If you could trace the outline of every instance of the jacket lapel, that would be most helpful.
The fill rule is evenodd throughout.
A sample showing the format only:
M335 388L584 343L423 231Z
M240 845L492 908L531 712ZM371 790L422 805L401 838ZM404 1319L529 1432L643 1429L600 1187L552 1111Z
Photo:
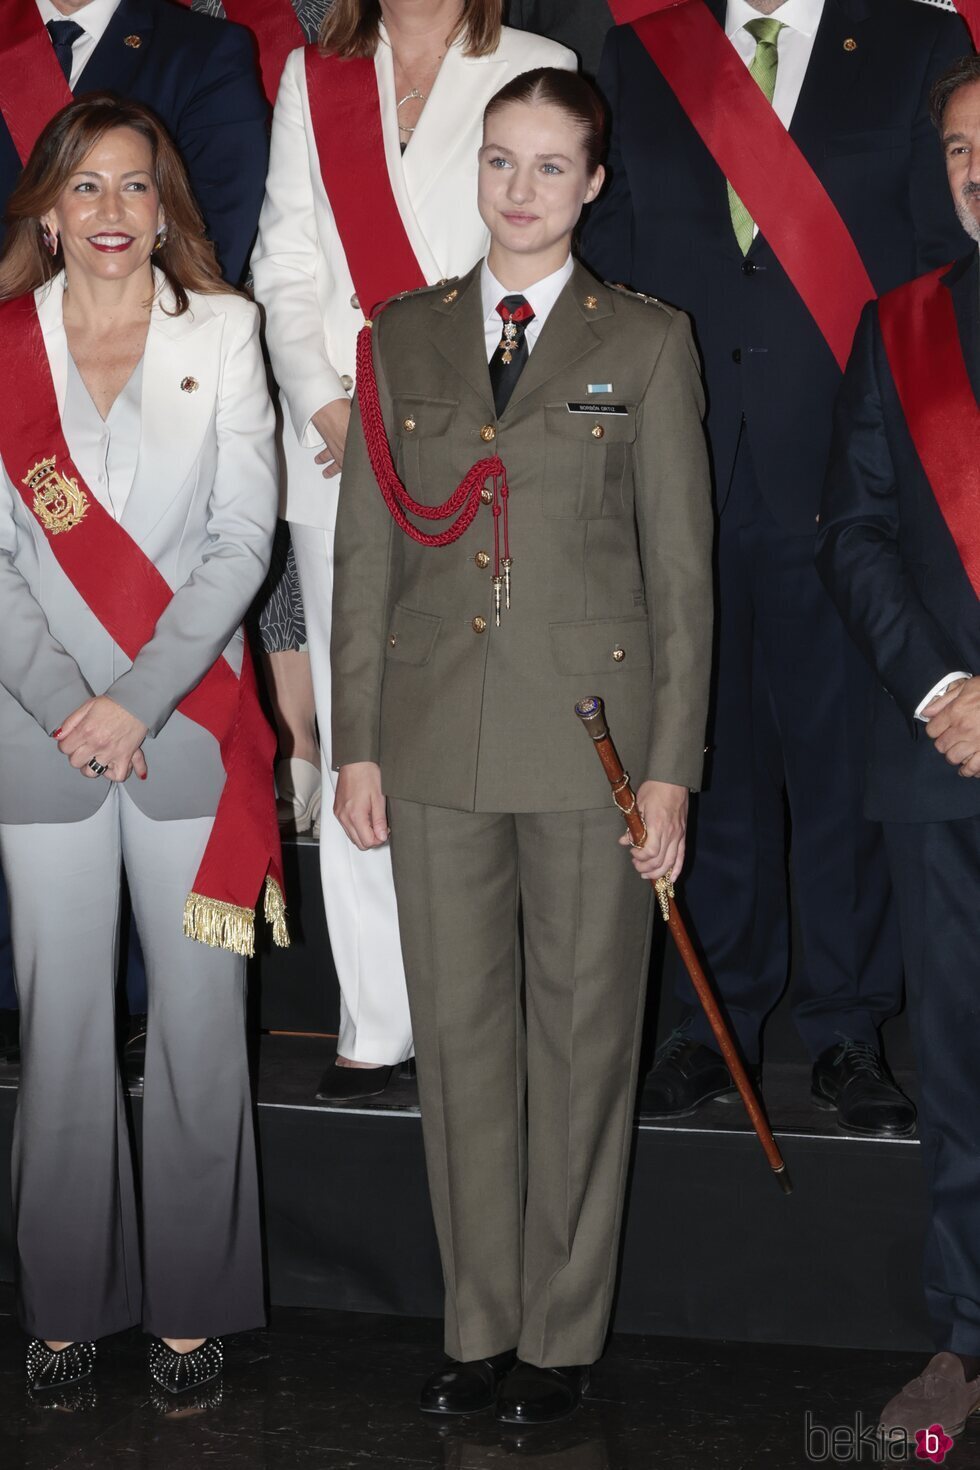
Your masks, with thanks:
M125 96L130 94L134 78L152 41L154 26L153 9L145 0L122 0L73 89L76 97L94 91L110 90Z
M63 415L67 389L68 355L67 337L63 326L64 275L62 274L35 292L35 302L56 395L59 413Z
M565 372L571 364L588 354L595 346L599 337L592 322L610 313L605 291L585 269L576 263L574 271L547 318L505 411L504 418L557 374ZM597 303L595 307L586 306L587 298Z
M380 28L380 41L375 54L375 66L386 161L393 195L407 234L423 274L429 282L435 282L445 274L442 264L436 260L421 228L415 210L412 191L406 178L405 161L401 153L395 90L393 57L383 24ZM423 111L423 118L429 107L428 102Z
M164 287L154 303L144 356L141 409L141 428L139 460L132 490L124 509L121 523L137 543L143 541L157 523L189 475L199 453L215 407L219 383L223 319L212 311L205 297L195 297L190 311L179 317L168 316L163 308L171 304L170 292Z
M439 319L434 325L430 339L432 344L453 368L456 373L466 381L487 407L489 415L493 415L494 407L487 360L481 285L482 262L458 283L459 296L455 304L445 302L438 293L432 300L433 309Z
M503 83L506 72L506 62L499 52L487 57L465 57L462 42L457 41L448 49L407 151L401 159L407 190L415 210L420 211L461 147L471 145L470 131L459 126L460 97L465 97L472 113L482 113L486 104Z
M789 130L791 136L811 165L821 159L828 138L833 134L838 111L837 101L857 84L864 70L869 51L865 28L869 15L866 0L827 0L817 31L809 63Z
M954 265L943 278L943 283L951 292L962 347L974 395L980 406L980 249L974 248L966 258Z

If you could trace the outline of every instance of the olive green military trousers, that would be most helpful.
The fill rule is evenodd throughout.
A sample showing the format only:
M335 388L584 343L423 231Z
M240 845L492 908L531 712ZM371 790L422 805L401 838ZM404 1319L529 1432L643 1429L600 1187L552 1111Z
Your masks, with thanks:
M466 1361L517 1348L522 1360L540 1366L588 1365L601 1354L611 1311L628 1162L650 939L652 894L617 843L624 826L615 808L558 813L484 814L391 800L390 818L393 867L415 1042L428 1177L446 1287L445 1340L448 1355Z

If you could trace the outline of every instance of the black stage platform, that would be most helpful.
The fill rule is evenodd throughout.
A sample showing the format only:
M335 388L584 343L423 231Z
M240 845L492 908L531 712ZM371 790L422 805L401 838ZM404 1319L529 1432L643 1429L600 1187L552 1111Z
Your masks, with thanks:
M616 1326L620 1333L917 1351L931 1347L919 1286L924 1203L917 1141L869 1141L845 1136L809 1102L809 1071L784 1012L769 1027L764 1096L796 1189L788 1199L779 1191L739 1104L714 1103L695 1117L667 1126L638 1115ZM316 845L299 843L287 849L294 947L285 954L261 954L256 961L253 994L264 1032L258 1046L258 1102L271 1302L277 1305L433 1317L441 1311L441 1279L425 1184L421 1131L413 1082L394 1082L375 1106L331 1107L314 1102L315 1083L333 1055L337 992L317 890ZM0 1158L7 1159L16 1092L16 1071L0 1067ZM6 1168L0 1170L0 1281L12 1279L9 1181ZM888 1045L894 1064L908 1055L902 1029L892 1026ZM898 1080L913 1093L913 1078L897 1065ZM661 1029L672 1006L668 997L659 1008ZM134 1123L139 1121L139 1096L133 1098ZM650 1004L652 1034L659 1006Z

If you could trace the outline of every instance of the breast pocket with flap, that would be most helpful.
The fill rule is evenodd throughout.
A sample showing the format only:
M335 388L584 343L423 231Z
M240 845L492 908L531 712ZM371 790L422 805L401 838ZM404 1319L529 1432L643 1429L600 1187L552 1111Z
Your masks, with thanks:
M542 479L543 512L548 517L590 519L623 515L629 502L627 491L632 482L632 446L636 437L636 406L627 404L625 415L603 412L601 406L594 415L583 411L570 411L566 403L545 405L546 457Z
M414 499L426 505L439 505L448 498L458 483L457 462L458 441L454 430L458 417L459 401L405 395L394 397L392 446L399 475Z

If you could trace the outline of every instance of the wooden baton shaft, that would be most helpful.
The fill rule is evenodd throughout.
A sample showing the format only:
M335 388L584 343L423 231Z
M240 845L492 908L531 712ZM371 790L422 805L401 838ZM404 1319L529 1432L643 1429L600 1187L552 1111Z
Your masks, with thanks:
M792 1191L786 1166L755 1091L707 978L701 966L685 924L672 900L674 891L667 880L650 880L667 923L721 1053L732 1075L749 1117L772 1169L785 1193ZM646 841L647 830L627 773L622 765L606 724L603 701L597 696L591 696L574 707L589 734L611 786L615 803L622 813L633 845L639 847Z

